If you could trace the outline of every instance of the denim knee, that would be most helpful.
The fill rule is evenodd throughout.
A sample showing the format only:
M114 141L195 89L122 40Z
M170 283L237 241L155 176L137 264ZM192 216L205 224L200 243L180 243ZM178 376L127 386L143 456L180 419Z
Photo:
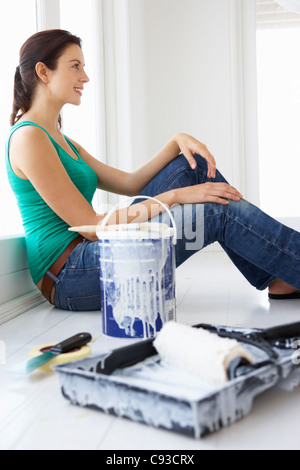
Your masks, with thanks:
M193 156L197 162L197 166L194 170L191 168L189 163L183 154L181 154L168 164L163 171L163 175L164 179L163 185L161 189L163 193L164 192L173 189L181 188L198 184L205 182L207 177L207 164L206 160L202 157L198 155Z

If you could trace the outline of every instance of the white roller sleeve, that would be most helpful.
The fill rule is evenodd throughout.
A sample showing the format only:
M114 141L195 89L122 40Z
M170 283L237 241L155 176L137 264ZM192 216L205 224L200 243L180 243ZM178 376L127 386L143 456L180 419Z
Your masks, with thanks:
M178 371L178 373L182 371L200 379L206 383L211 383L215 385L221 385L227 382L227 368L232 359L239 357L243 357L252 363L254 358L246 351L242 347L235 339L222 338L215 334L203 329L192 327L174 322L167 322L159 333L153 344L160 356L164 364Z

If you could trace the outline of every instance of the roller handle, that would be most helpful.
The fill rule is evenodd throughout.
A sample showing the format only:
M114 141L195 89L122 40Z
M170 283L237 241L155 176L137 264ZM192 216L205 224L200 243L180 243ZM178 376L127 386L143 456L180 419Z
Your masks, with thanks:
M108 375L112 373L117 369L123 368L131 366L148 358L158 353L153 345L153 338L131 345L116 349L108 356L102 361L98 362L96 368L96 372Z
M85 345L91 341L92 340L92 336L88 333L79 333L51 347L51 351L55 354L61 354L66 353L72 350Z

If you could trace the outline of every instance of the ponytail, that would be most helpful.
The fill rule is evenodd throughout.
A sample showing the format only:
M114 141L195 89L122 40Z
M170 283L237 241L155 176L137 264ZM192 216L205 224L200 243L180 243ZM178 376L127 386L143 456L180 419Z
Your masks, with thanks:
M13 125L21 118L24 113L28 111L31 105L31 101L30 94L23 83L20 66L18 65L16 68L14 80L14 84L13 105L12 112L10 118L10 124Z

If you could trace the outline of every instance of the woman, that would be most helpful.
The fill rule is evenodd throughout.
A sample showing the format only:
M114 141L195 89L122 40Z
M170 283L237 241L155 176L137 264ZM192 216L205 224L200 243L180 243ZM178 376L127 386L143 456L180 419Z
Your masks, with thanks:
M252 285L261 290L268 288L271 298L300 297L300 234L280 224L243 199L241 194L227 182L217 170L214 158L205 146L192 137L185 134L175 135L154 158L133 173L126 173L105 165L90 155L76 142L63 135L60 130L60 112L65 104L80 105L82 93L89 79L84 70L84 59L80 39L63 30L51 30L37 33L28 39L20 50L20 61L15 74L13 111L11 117L11 130L6 149L6 161L9 180L18 202L24 225L30 271L34 282L48 300L59 309L88 310L99 309L100 297L97 238L95 233L76 233L68 231L69 226L96 225L104 219L93 210L91 202L97 188L115 193L131 196L141 195L156 196L157 202L148 199L116 212L114 221L118 223L159 219L167 223L169 219L163 205L171 206L179 231L176 255L177 266L203 247L218 240L236 265ZM187 243L191 239L186 234L187 227L201 243Z

